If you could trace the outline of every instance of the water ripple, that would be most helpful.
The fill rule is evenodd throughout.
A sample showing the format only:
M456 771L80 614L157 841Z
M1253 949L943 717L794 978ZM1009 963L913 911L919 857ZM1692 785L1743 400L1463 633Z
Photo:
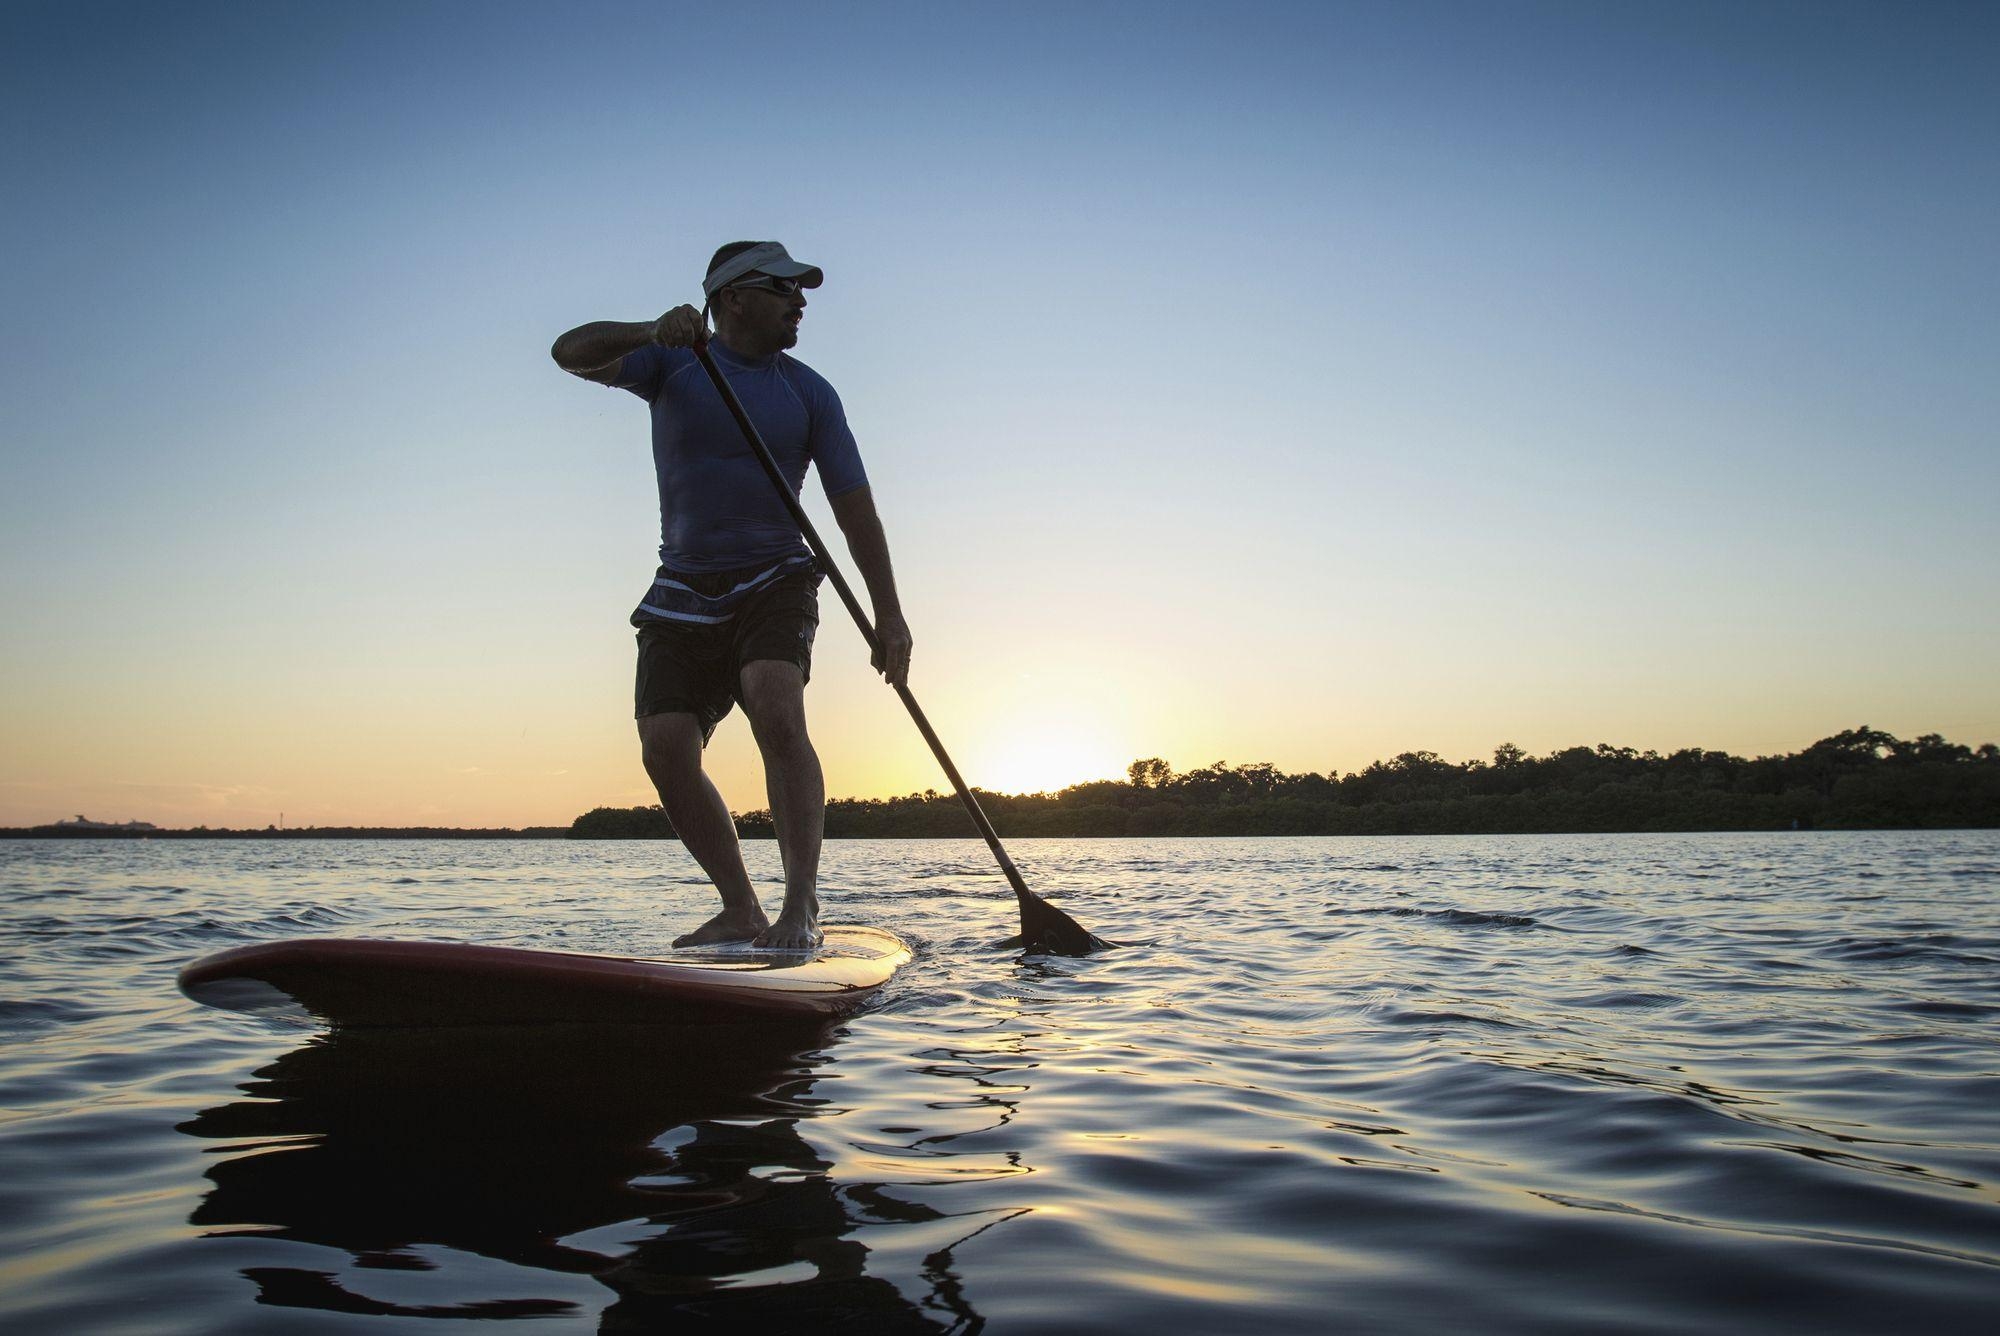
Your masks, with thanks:
M0 848L1 1035L0 1323L17 1330L110 1329L118 1312L186 1330L300 1330L416 1320L534 1320L542 1330L1085 1331L1404 1331L1987 1330L2000 1262L2000 836L1940 831L1912 834L1017 842L1030 881L1122 949L1086 960L1036 959L1009 948L1011 897L975 841L829 844L823 891L835 917L896 927L918 958L873 1006L824 1031L691 1034L632 1027L323 1035L195 1008L172 990L173 971L203 950L288 936L437 936L646 955L706 908L706 884L676 845L614 842L16 843ZM774 848L745 849L760 885L778 884Z

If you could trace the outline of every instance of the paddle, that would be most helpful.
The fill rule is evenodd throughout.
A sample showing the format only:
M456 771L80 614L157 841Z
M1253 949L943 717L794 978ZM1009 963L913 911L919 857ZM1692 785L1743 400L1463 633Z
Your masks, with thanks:
M1029 890L990 822L959 773L906 684L894 688L943 769L1015 893L1021 920L1021 941L1026 947L1068 955L1081 955L1113 945L1093 935L1073 919ZM782 471L704 342L693 345L693 350L809 544L819 566L842 599L873 654L880 656L882 645L874 627L835 564L798 498L794 495Z

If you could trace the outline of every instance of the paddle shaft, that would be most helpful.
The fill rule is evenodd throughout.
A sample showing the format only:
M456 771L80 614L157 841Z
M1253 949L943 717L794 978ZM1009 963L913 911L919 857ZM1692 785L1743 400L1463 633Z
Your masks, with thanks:
M840 596L874 656L882 655L882 642L867 614L834 562L805 509L704 342L692 348L812 550L819 567ZM956 767L906 684L894 684L894 688L955 790L1022 905L1037 900L1003 846L995 830Z

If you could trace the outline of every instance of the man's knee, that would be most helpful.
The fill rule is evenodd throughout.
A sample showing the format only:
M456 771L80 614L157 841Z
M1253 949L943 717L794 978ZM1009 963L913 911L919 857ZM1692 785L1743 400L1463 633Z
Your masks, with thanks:
M798 666L789 662L758 660L745 665L741 671L742 701L760 750L767 752L787 752L810 747L804 708L804 677Z
M668 713L640 717L637 722L644 767L657 788L664 791L693 783L699 776L703 740L699 723L692 714Z

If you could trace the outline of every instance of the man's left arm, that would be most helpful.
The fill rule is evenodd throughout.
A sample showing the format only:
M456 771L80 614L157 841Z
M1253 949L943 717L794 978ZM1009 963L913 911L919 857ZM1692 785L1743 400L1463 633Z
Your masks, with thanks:
M874 666L893 687L906 685L913 639L903 616L895 585L886 537L875 508L870 487L864 485L831 498L830 505L871 596L874 625L881 648L874 657Z

